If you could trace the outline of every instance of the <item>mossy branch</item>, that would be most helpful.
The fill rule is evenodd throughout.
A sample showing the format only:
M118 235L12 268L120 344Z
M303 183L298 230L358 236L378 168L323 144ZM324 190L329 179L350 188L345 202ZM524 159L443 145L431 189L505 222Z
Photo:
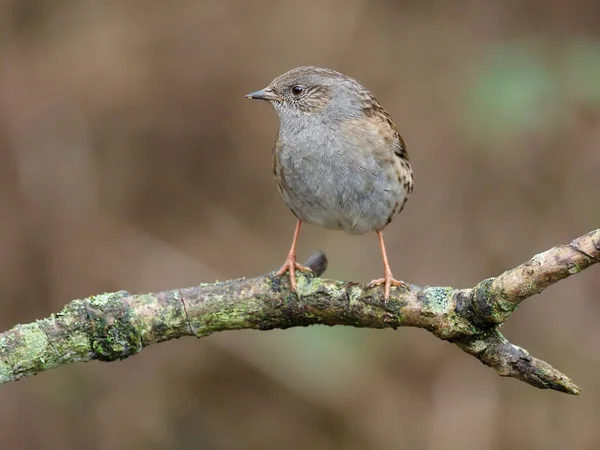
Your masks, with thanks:
M93 360L112 361L132 356L151 344L185 336L203 337L219 331L245 329L270 330L317 324L378 328L394 328L408 326L424 328L439 338L453 343L502 375L516 378L539 388L552 389L576 395L581 391L571 380L545 362L530 356L527 351L508 342L498 329L499 325L508 319L522 301L551 285L600 261L600 228L576 239L568 244L555 247L496 277L485 280L468 290L448 287L421 287L410 284L410 289L395 288L389 301L384 303L381 290L358 283L329 280L298 274L298 296L290 291L287 277L279 278L272 273L261 277L202 284L195 287L134 296L124 291L73 300L61 312L29 324L18 325L0 335L0 384L12 381L72 362ZM319 277L326 268L325 254L317 253L307 263Z

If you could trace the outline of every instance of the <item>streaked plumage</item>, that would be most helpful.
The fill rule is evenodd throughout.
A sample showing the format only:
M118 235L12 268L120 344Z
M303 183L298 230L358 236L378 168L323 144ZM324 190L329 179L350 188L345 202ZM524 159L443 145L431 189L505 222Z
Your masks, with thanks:
M380 105L372 94L354 79L333 70L309 66L294 69L278 77L265 89L249 95L249 97L269 100L278 113L280 125L273 153L273 171L282 197L299 220L332 229L344 230L353 234L362 234L375 231L379 234L384 254L386 297L388 297L390 284L404 284L391 278L381 232L403 208L413 188L413 176L405 145L389 115ZM294 289L295 245L294 241L288 260L280 272L289 271Z

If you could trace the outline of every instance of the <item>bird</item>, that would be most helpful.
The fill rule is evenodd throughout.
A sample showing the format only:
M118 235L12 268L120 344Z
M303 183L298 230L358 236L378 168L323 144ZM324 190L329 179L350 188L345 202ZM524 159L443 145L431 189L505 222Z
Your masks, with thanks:
M395 279L389 264L382 231L403 209L413 189L413 173L405 144L390 116L383 108L372 93L356 80L335 70L313 66L300 66L278 76L265 88L246 95L246 98L266 101L274 107L279 119L279 128L273 150L273 171L278 189L286 204L297 219L291 247L284 263L275 275L282 276L289 272L290 288L297 294L296 271L311 272L309 268L298 263L296 259L296 247L302 223L308 223L357 235L375 232L378 237L384 268L384 276L369 282L369 289L383 284L384 302L388 302L392 285L409 289L405 282Z

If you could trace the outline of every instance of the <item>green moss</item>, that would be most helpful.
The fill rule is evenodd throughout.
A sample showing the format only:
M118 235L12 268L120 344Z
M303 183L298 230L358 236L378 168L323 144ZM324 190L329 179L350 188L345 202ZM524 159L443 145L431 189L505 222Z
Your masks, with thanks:
M147 324L151 324L153 328L160 325L164 328L163 334L171 334L174 330L182 329L187 330L187 315L179 291L176 290L170 303L164 307L160 308L149 317L146 318L145 323ZM156 306L155 296L151 298L146 299L147 304Z
M95 296L87 298L88 306L87 312L91 321L91 348L97 358L103 361L112 361L125 358L139 352L142 347L140 331L133 322L129 305L123 302L122 297L129 295L123 291Z
M18 360L32 359L40 359L45 354L48 344L47 337L43 331L39 327L37 323L20 326L20 337L19 342L12 352L14 358Z
M431 310L432 314L439 315L444 313L448 310L450 299L454 291L454 289L450 287L428 287L423 290L427 300L427 305Z
M119 319L114 322L110 320L97 320L93 330L92 349L100 361L112 361L133 355L141 350L141 340L139 334L135 328L130 326L128 321Z
M127 291L122 290L117 292L100 294L88 297L84 301L90 306L94 308L103 308L110 305L114 304L115 301L121 301L123 297L130 295Z
M87 360L91 351L91 345L89 336L82 332L76 332L74 333L69 333L69 335L66 339L53 342L55 349L61 360L68 361Z
M253 311L258 311L262 302L260 299L250 299L244 302L230 303L229 307L225 309L219 309L218 305L225 304L227 295L217 295L203 299L206 307L206 312L199 317L191 321L194 333L198 337L206 336L216 331L247 328L249 319ZM213 309L212 305L217 305Z
M493 288L494 278L490 278L481 282L475 287L473 295L473 309L482 320L496 324L500 324L506 321L509 317L518 307L518 303L512 302L506 299L506 295L502 290ZM532 286L528 286L527 289L532 289Z
M321 286L317 279L317 281L313 283L313 279L306 276L302 273L298 271L296 275L296 279L297 291L300 295L304 296L305 295L309 295L314 292Z
M15 378L9 366L0 362L0 384L5 383L9 381L14 380Z
M353 286L348 289L347 293L349 300L349 306L351 310L354 305L355 305L359 304L359 300L362 294L362 289L357 286Z
M56 362L47 360L52 356L47 353L48 342L47 337L41 328L35 323L19 326L11 332L4 338L0 339L0 347L5 355L7 364L11 367L14 373L26 373L30 372L34 373L55 366Z

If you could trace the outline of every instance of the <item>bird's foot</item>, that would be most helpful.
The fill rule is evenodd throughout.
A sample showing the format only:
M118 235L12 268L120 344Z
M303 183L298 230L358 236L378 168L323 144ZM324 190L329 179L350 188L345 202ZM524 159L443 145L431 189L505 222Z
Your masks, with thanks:
M276 274L276 276L281 276L288 272L289 272L290 281L290 285L293 292L297 292L296 286L296 282L295 271L297 270L302 272L313 273L312 269L306 266L304 266L296 262L296 258L295 254L290 253L287 258L285 262Z
M404 281L398 280L394 278L391 272L386 272L383 278L376 279L371 281L368 286L371 288L384 284L384 300L386 303L389 299L391 285L404 288L409 289L409 287Z

